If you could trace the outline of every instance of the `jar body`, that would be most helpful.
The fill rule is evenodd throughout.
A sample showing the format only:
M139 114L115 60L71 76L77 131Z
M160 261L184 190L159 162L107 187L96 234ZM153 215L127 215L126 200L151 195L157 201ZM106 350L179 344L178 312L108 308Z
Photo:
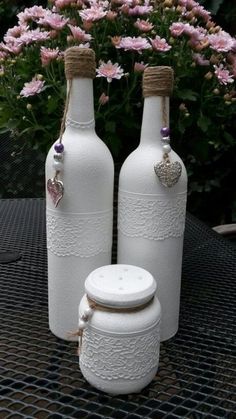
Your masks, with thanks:
M157 177L154 170L155 164L163 159L163 152L160 138L161 120L156 117L161 108L161 100L157 97L145 99L145 105L140 146L132 153L128 157L122 166L119 178L118 207L118 263L127 263L139 266L149 271L157 281L157 295L162 308L161 342L174 336L178 329L179 308L180 298L182 257L187 191L187 174L183 163L179 156L172 150L169 155L171 162L179 162L182 167L182 173L177 183L170 188L163 186Z
M68 340L72 340L68 333L77 329L78 319L78 304L84 293L84 280L93 269L111 263L113 204L113 184L114 170L112 157L106 145L97 136L94 129L80 129L68 126L63 136L64 156L62 178L64 186L64 196L55 209L51 199L47 192L46 203L47 233L48 267L49 313L49 328L56 336ZM52 147L48 154L46 164L46 179L54 178L55 173L53 169L53 162L54 148Z
M98 389L111 394L127 394L141 391L145 386L149 384L156 374L158 368L159 356L160 330L160 313L161 311L159 302L155 296L151 303L139 311L123 312L97 311L96 309L92 317L83 333L82 346L79 360L80 368L84 376L89 383ZM79 314L83 313L88 306L87 299L84 295L81 301L79 308Z

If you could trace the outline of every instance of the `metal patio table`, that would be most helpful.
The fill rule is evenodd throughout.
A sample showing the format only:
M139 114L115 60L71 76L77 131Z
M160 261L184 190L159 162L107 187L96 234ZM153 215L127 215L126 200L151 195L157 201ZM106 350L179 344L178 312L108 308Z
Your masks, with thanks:
M181 304L180 327L176 336L161 345L159 370L153 382L139 394L113 397L98 391L85 382L79 370L76 342L65 342L53 336L48 329L47 308L47 264L45 222L45 203L43 199L14 199L12 200L0 200L0 252L11 251L19 252L21 257L13 263L0 263L0 419L43 418L61 419L68 418L128 418L132 419L151 418L159 419L194 418L236 418L236 345L235 341L236 317L236 248L194 217L187 215L184 247Z

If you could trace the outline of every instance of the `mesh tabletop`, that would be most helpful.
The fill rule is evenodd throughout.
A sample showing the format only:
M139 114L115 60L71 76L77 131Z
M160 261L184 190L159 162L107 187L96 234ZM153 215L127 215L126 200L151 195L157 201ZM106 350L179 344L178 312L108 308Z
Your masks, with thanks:
M71 418L128 418L132 419L151 418L159 419L164 418L236 418L236 346L235 341L236 315L235 310L236 278L236 249L231 244L193 217L188 214L185 233L180 323L179 331L175 337L161 345L159 370L153 382L139 394L112 397L96 390L85 382L79 370L76 343L63 341L53 336L48 329L47 306L47 269L45 223L45 202L41 199L0 200L0 252L10 251L19 252L21 257L15 262L0 264L0 308L1 324L0 347L0 419L35 418L39 419L48 418L56 419Z

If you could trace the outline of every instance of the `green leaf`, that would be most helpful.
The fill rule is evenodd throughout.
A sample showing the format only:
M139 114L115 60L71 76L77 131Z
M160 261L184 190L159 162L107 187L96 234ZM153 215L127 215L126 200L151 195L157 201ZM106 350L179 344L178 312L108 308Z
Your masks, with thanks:
M177 92L177 97L184 100L195 101L197 100L198 94L194 91L190 89L182 89L178 91Z
M198 127L204 132L208 132L207 131L211 123L211 120L207 117L203 115L202 115L198 118L197 123Z
M58 100L56 96L51 96L49 100L48 98L47 107L47 111L49 114L54 112L54 111L58 110Z
M215 15L218 11L220 7L224 0L211 0L209 7L210 12Z
M9 128L7 127L3 127L1 128L0 129L0 134L3 134L9 131Z
M233 145L235 142L235 140L233 136L229 133L225 131L223 134L223 135L225 139L228 144Z
M116 131L116 123L113 121L108 121L107 123L106 121L105 127L105 131L111 133L115 133Z

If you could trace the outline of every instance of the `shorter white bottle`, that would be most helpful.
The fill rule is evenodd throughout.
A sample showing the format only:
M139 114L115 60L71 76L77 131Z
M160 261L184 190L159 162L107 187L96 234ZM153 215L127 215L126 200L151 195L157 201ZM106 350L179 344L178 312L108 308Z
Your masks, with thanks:
M156 289L156 282L150 273L139 267L127 265L108 265L94 270L87 278L85 282L85 294L82 299L79 308L79 331L80 335L79 362L81 371L87 381L96 388L110 394L127 394L141 391L155 376L158 368L160 339L160 322L161 310L159 300L154 296Z
M173 68L160 66L145 68L143 79L143 86L144 106L140 145L126 159L121 169L119 179L118 204L118 263L128 263L147 269L158 281L157 294L162 308L161 341L167 340L176 334L178 327L180 299L183 235L184 231L187 191L187 174L183 163L179 156L172 150L169 141L169 99L173 86Z

